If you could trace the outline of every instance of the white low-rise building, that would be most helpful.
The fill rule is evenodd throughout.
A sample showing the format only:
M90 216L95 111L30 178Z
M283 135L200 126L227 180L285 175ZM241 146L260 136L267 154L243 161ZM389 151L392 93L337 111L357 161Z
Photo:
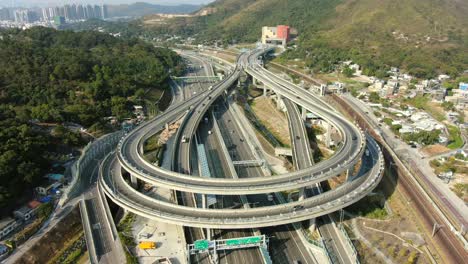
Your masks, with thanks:
M401 134L410 133L414 133L415 131L413 127L409 125L402 125L402 128L399 129L399 133Z
M424 119L428 119L430 118L428 114L424 112L416 112L411 115L410 120L413 122L417 122Z
M402 125L402 121L400 120L393 120L391 124L394 125Z
M425 120L421 120L417 122L416 121L413 125L415 129L415 130L420 131L428 131L428 132L436 130L440 130L444 128L444 126L432 120L427 119Z

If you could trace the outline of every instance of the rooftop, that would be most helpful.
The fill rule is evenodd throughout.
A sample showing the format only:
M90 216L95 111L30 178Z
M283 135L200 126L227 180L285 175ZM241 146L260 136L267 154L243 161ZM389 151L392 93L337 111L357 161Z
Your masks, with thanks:
M0 229L2 229L10 224L12 222L16 220L11 217L4 217L6 218L1 218L0 221Z

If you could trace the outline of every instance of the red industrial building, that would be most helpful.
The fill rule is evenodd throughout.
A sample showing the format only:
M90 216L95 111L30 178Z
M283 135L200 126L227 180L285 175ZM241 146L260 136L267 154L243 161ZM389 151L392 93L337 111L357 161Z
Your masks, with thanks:
M278 25L277 28L277 38L281 39L285 39L286 41L286 42L290 40L290 27L285 25Z
M279 25L275 27L268 27L266 26L262 28L262 43L265 44L274 44L272 43L280 44L284 46L286 46L287 43L290 39L290 33L291 29L289 26L283 25Z

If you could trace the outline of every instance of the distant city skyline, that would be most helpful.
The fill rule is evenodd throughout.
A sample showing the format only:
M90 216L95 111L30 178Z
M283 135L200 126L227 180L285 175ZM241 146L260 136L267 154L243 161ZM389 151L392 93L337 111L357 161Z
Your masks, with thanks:
M142 0L144 1L138 0L0 0L0 7L43 7L56 6L75 3L76 4L130 4L138 2L144 2L153 4L168 5L191 4L207 4L215 0Z

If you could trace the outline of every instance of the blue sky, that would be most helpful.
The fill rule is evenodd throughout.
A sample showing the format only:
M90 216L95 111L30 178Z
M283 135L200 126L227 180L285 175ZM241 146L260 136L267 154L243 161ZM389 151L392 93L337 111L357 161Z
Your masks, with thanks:
M101 4L105 3L106 4L120 4L124 3L145 2L149 3L170 5L185 4L204 4L214 1L212 0L0 0L0 6L21 6L25 7L40 6L47 6L62 5L70 3L80 3Z

